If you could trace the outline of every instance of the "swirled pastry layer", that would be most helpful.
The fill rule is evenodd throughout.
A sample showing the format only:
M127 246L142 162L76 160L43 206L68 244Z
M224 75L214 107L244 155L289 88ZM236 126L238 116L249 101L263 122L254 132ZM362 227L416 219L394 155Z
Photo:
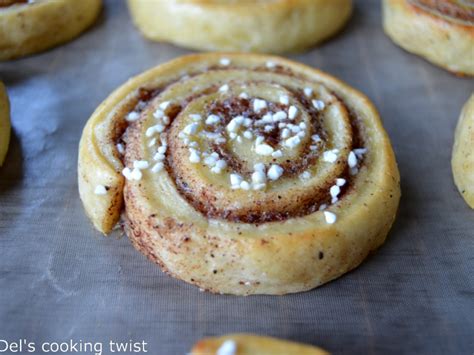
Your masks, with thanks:
M2 0L0 4L0 60L8 60L43 51L72 39L80 34L94 22L100 11L101 0L82 0L78 1L64 0L37 0L33 1L9 0Z
M462 75L474 75L474 62L473 58L474 44L474 2L470 0L383 0L384 28L388 36L396 43L408 51L420 55L431 62L447 69L452 72Z
M199 341L194 345L190 355L203 355L207 354L228 355L252 355L254 354L265 355L286 354L291 355L295 354L302 355L327 355L327 352L319 348L312 346L270 337L247 334L230 334L223 336L206 338Z
M456 130L452 158L452 168L455 182L459 191L469 206L474 209L474 93L463 107Z
M0 165L1 167L7 154L10 138L11 125L10 122L10 106L9 101L6 90L4 85L0 80Z
M92 116L84 130L79 153L79 188L86 210L97 228L107 234L117 221L124 201L126 231L136 247L174 276L214 292L241 294L261 293L278 294L308 290L330 280L355 267L373 250L382 244L394 219L399 199L399 176L390 142L371 103L362 95L330 76L302 65L276 57L249 55L208 54L183 57L153 69L131 80L108 98Z
M220 0L129 0L128 3L134 23L147 38L159 41L165 41L200 50L243 51L273 53L301 50L324 40L339 31L349 18L352 10L351 0L270 0L248 1Z

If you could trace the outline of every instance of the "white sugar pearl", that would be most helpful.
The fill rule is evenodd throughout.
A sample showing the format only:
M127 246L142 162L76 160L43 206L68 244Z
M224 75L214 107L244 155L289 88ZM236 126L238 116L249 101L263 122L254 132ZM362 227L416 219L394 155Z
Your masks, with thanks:
M266 67L270 69L274 68L276 65L274 62L268 61L266 63Z
M162 102L159 106L160 109L164 111L169 107L170 103L170 101L166 101Z
M254 184L258 184L265 183L266 181L266 176L264 172L262 171L255 171L252 175L252 181Z
M357 165L357 158L354 152L352 151L351 151L348 156L348 164L350 168L355 168Z
M288 118L292 120L296 118L298 114L298 110L296 106L290 106L288 112Z
M226 84L224 85L219 88L219 92L223 92L222 93L230 91L229 90L229 85Z
M222 159L217 161L215 167L219 169L223 169L227 167L227 162L224 160Z
M331 150L323 153L323 159L325 162L334 163L337 161L338 157L337 153L333 150Z
M194 149L190 151L189 161L192 163L199 163L200 161L200 157L199 153L195 150Z
M236 119L232 119L228 124L226 128L228 132L237 132L240 126L240 125Z
M279 111L272 116L273 121L279 121L284 120L288 117L287 116L286 112L283 111Z
M235 342L235 341L230 340L226 340L218 349L216 353L216 355L236 355L237 349L237 345Z
M94 190L94 193L97 195L106 195L107 193L107 188L106 190L105 186L101 185L97 185Z
M130 176L132 180L138 181L141 180L142 176L140 169L134 168L131 172Z
M208 125L212 125L218 123L220 121L220 117L216 115L209 115L206 120L205 123Z
M265 169L265 164L261 163L256 163L253 168L254 168L255 171L264 171Z
M304 180L310 179L311 177L311 176L310 172L306 171L302 173L301 173L299 177Z
M290 135L290 130L288 128L284 128L281 133L281 138L285 139L289 137Z
M266 144L259 144L261 145L257 145L255 149L255 152L259 155L267 156L272 154L274 150L272 147Z
M200 121L202 120L202 116L199 114L191 114L189 115L190 119L192 119L194 121Z
M218 159L219 158L217 158L213 156L207 156L204 160L204 164L208 165L209 166L214 166L216 163Z
M283 105L288 105L289 103L289 97L286 95L281 95L279 98L279 102Z
M239 186L243 179L242 178L239 174L230 174L230 181L232 186Z
M337 180L336 178L336 185L339 186L344 186L346 184L346 180L342 178L338 178Z
M251 186L250 185L247 181L242 181L240 184L240 188L244 190L250 190Z
M259 112L264 109L267 108L267 102L264 100L259 99L255 99L253 103L253 108L254 112L258 113Z
M276 180L280 178L282 175L284 170L283 169L283 168L276 164L272 164L267 173L268 178L272 180Z
M300 144L301 142L301 140L299 136L293 136L285 141L285 146L289 147L290 148L294 148Z
M335 185L330 188L330 193L331 197L336 197L340 194L340 190L341 191L339 186Z
M252 132L251 132L247 130L248 131L244 131L243 136L247 139L252 139L253 135Z
M160 109L156 110L153 114L154 118L158 119L162 119L164 116L164 112Z
M159 162L157 163L153 166L151 170L153 173L157 173L163 170L164 166L164 163L163 162Z
M192 135L198 132L199 128L199 123L193 122L195 123L188 124L183 130L184 133L188 135Z
M324 101L318 100L312 100L312 103L314 107L318 110L323 110L325 108L325 104Z
M123 145L124 144L118 143L116 146L117 150L119 153L119 154L123 155L125 153L125 149Z
M336 222L337 218L336 214L333 213L328 211L324 211L324 215L325 217L326 223L330 224L334 224Z
M359 149L355 149L353 150L355 154L359 157L365 154L366 154L367 150L366 148L357 148Z
M272 156L274 158L279 158L283 156L283 154L281 150L278 150L274 152L273 151Z
M129 122L133 122L139 119L140 117L139 113L138 113L134 111L131 112L127 114L129 115L126 116L126 120Z
M219 65L226 66L230 65L231 61L229 58L221 58L219 62L221 64Z
M142 160L137 160L133 162L133 167L136 169L141 169L139 170L146 169L150 166L149 165L148 161Z

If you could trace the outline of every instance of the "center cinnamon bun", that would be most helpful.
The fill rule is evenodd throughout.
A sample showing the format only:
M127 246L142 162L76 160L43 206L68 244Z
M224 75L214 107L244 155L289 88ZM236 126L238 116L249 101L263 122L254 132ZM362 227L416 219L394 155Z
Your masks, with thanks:
M183 57L158 67L128 82L103 103L89 121L83 133L79 156L79 188L86 210L97 228L107 234L117 221L123 204L124 229L136 247L170 274L212 292L239 294L280 294L308 290L337 277L355 267L373 250L382 244L394 219L399 199L399 176L392 149L375 110L365 97L332 77L308 67L276 57L245 55L208 54Z

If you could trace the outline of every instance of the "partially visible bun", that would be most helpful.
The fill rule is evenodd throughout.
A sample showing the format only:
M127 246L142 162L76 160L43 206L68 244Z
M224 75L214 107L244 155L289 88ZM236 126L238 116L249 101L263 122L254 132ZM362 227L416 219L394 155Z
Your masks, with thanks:
M408 51L421 56L433 63L459 75L474 75L474 3L464 0L383 0L384 29L388 36L397 44Z
M252 354L267 355L285 354L292 355L326 355L330 354L319 348L313 346L270 337L247 334L229 334L221 337L213 337L202 339L195 344L191 351L191 355L225 354L246 355L254 355Z
M158 41L164 41L199 50L242 51L269 53L276 53L301 50L318 43L339 31L349 18L352 10L351 0L240 0L128 0L129 6L134 23L147 38Z
M2 166L8 149L10 138L11 125L10 124L10 108L9 101L5 87L0 80L0 166Z
M70 40L79 35L94 22L100 12L101 0L40 0L30 3L20 0L10 1L10 0L0 5L0 60L8 60L40 52Z
M474 209L474 93L465 105L461 113L459 121L456 129L452 160L452 168L455 182L459 191L469 206Z

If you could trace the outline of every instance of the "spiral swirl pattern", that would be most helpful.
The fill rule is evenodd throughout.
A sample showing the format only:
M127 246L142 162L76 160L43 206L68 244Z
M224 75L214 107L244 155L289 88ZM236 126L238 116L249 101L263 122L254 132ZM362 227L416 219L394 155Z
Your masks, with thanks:
M444 18L460 22L465 24L472 25L474 24L474 2L467 0L408 0L414 5Z
M81 149L87 150L87 136L98 149L98 153L116 173L103 184L94 186L91 182L100 175L80 158L80 189L87 211L99 229L104 226L88 203L85 190L95 191L94 201L100 200L100 211L108 211L105 220L117 209L124 191L126 230L136 247L174 276L216 292L241 293L286 293L311 288L356 266L374 248L382 243L394 218L399 196L398 173L390 144L375 112L364 97L327 75L277 57L209 54L181 58L136 78L112 95L98 111L85 129ZM345 235L346 224L350 230L349 235L367 239L353 250L331 246L335 252L325 257L325 242L310 240L327 235ZM296 268L288 264L296 252L306 243L311 261ZM331 267L306 270L314 258L329 263ZM364 214L384 217L374 221L365 221ZM272 260L277 263L272 272L266 264ZM230 255L223 251L230 247ZM358 216L360 221L350 221ZM336 233L331 226L338 226Z
M126 173L136 165L150 166L159 175L165 175L171 179L180 195L207 217L250 223L261 223L310 214L324 206L337 201L351 186L352 177L362 163L365 150L358 123L342 100L324 86L286 73L282 69L261 67L254 71L236 67L222 68L216 67L165 87L140 115L141 124L133 128L141 132L130 135L140 141L145 137L145 161L140 156L139 163L134 154L128 156ZM341 192L331 197L329 191L339 178L341 182ZM349 167L349 154L355 161Z

